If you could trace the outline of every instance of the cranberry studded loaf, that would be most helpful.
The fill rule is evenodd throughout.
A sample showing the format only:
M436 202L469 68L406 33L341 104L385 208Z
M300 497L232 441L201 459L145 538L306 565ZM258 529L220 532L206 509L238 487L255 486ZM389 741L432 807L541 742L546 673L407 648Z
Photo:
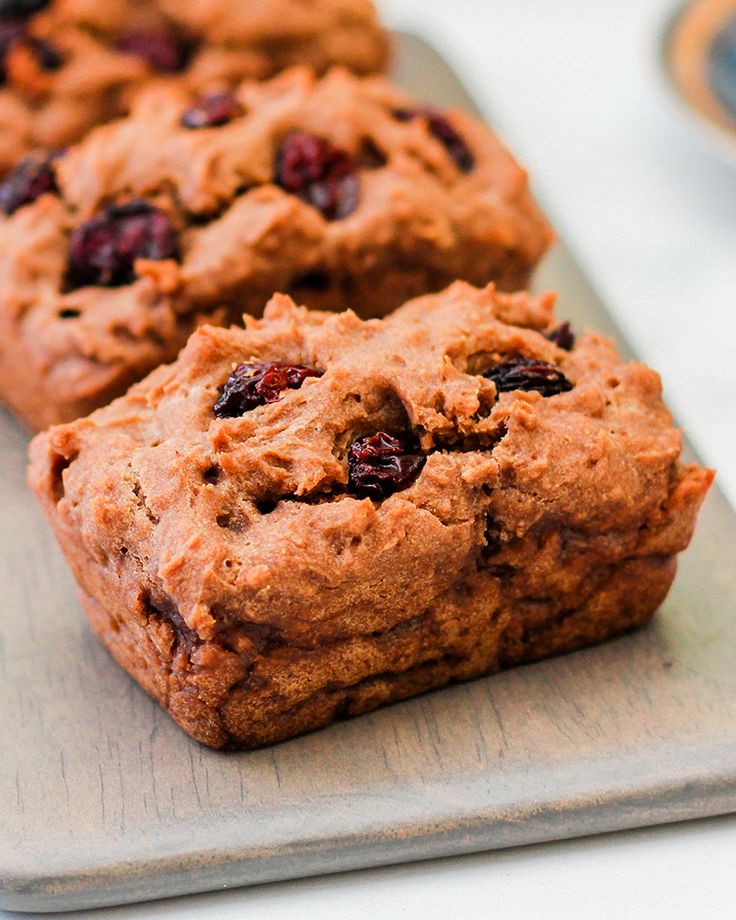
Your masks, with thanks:
M38 147L52 149L76 142L93 126L124 114L137 87L155 78L175 79L201 90L250 77L263 78L298 62L324 72L330 65L341 64L363 74L382 70L387 63L389 44L370 0L217 0L15 0L0 0L0 65L2 72L0 95L0 132L4 140L0 154L0 174L6 172L23 154Z
M308 305L340 310L347 304L365 318L389 311L411 297L440 289L458 277L481 285L495 280L505 288L521 288L551 241L551 231L529 196L526 175L484 125L460 111L444 113L424 108L380 78L358 78L338 69L319 79L306 69L293 69L266 83L248 82L237 91L194 98L182 91L151 91L130 118L97 129L62 157L26 161L0 185L0 266L0 395L32 428L72 420L104 405L161 363L173 360L197 324L239 321L244 311L258 315L274 291L287 291Z
M686 548L713 473L680 463L681 438L662 402L659 376L643 365L626 363L599 334L587 334L576 344L568 325L556 326L551 296L504 295L458 283L442 294L413 301L387 319L363 322L353 314L311 313L279 294L260 320L248 319L246 329L199 328L173 366L161 367L124 397L87 418L46 432L33 441L30 478L79 584L82 603L93 628L115 657L189 734L214 748L268 744L442 685L599 642L646 623L664 600L676 570L676 555Z

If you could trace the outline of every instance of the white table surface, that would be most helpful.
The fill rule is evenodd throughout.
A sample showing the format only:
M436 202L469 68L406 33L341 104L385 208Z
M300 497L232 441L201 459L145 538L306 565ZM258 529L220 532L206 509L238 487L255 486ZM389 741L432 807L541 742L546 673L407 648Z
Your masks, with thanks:
M719 468L720 484L736 504L736 174L710 157L671 123L659 99L653 77L657 29L672 3L668 0L383 0L381 5L389 24L420 32L440 47L532 174L551 217L571 245L637 352L663 374L670 404L707 462ZM736 817L543 846L283 884L84 914L85 920L176 918L180 920L344 920L400 918L431 920L626 918L653 920L718 920L736 915Z

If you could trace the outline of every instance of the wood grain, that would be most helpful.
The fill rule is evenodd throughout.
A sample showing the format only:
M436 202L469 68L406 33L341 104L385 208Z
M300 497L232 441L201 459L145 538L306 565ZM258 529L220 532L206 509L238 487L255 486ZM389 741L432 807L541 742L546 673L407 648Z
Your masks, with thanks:
M77 606L71 578L24 482L26 434L0 413L0 578L4 586L0 622L0 907L21 910L76 909L541 841L736 811L736 671L732 660L736 639L736 517L718 492L709 499L695 544L683 560L680 576L664 609L649 629L605 646L423 697L269 750L235 755L210 752L188 739L111 660L90 633ZM539 284L562 290L562 310L580 327L591 325L613 334L610 321L562 246L546 264ZM469 104L454 78L428 48L406 38L401 79L407 87L440 104Z

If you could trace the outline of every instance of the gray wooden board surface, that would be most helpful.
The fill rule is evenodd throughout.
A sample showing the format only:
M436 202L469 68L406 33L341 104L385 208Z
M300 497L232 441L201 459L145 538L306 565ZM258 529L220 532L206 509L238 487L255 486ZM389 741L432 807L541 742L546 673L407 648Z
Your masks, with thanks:
M86 628L63 560L24 483L26 433L0 411L0 713L0 908L47 911L84 908L577 836L736 811L736 617L736 517L718 491L709 498L695 544L683 560L676 586L660 615L647 630L601 647L438 692L267 750L236 755L214 753L193 743L112 661ZM561 290L561 309L578 327L595 326L615 336L610 320L564 248L559 246L540 274L539 285ZM400 79L408 88L439 104L471 104L445 65L417 39L403 37Z

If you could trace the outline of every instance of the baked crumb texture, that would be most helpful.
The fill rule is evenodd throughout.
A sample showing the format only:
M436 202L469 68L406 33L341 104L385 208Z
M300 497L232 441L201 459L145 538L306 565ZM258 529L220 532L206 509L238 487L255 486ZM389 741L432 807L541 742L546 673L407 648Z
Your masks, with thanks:
M172 366L159 368L123 398L83 420L40 434L33 443L30 478L77 579L83 606L96 633L125 669L197 740L214 747L249 747L269 744L440 686L600 642L646 623L661 604L675 575L676 556L691 540L696 515L714 474L680 463L681 437L662 402L659 377L647 366L625 362L602 336L587 333L568 352L545 337L555 328L552 296L504 295L458 283L445 292L413 301L384 321L305 311L283 296L274 297L262 320L248 319L246 329L201 327ZM379 501L354 495L348 470L349 445L380 431L414 442L427 461L410 485ZM253 360L295 364L322 372L237 418L216 418L213 409L234 367ZM538 392L500 392L484 372L520 356L552 364L573 387L547 398Z
M95 130L86 140L46 166L58 188L26 204L18 178L6 189L13 213L0 219L0 395L33 429L75 419L109 402L162 362L173 360L197 324L237 322L244 311L258 315L274 291L287 291L307 306L339 310L349 306L364 318L383 315L414 296L441 289L458 278L482 285L495 280L503 289L520 289L552 241L552 232L530 197L526 174L483 123L461 111L438 113L422 107L380 77L358 78L339 68L321 79L297 67L265 83L245 82L225 106L220 98L197 107L197 96L179 87L155 88L140 96L133 116ZM79 267L70 273L70 249L78 230L110 207L134 201L154 207L170 221L180 249L175 258L137 259L130 283L78 285ZM198 122L225 113L226 123L192 130L181 121ZM324 181L307 182L315 163Z
M324 72L332 64L341 64L363 75L383 70L389 58L389 41L369 0L131 0L20 0L0 5L0 52L3 77L0 92L0 174L9 170L22 155L36 148L53 149L75 143L91 128L125 113L138 89L154 80L183 83L196 91L249 78L262 79L296 63Z

